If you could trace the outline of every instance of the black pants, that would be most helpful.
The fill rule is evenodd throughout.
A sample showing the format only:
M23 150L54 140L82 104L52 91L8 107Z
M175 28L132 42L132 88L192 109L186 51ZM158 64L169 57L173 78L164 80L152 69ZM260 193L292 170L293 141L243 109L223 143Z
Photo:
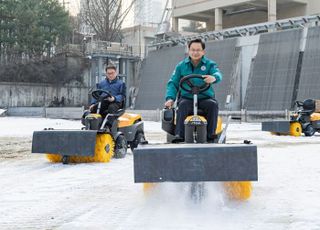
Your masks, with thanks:
M103 116L105 116L110 113L116 113L121 107L121 103L117 102L110 102L106 100L103 100L101 104L100 113ZM97 112L98 104L99 103L95 104L91 111L91 112L95 113Z
M198 100L198 109L201 109L204 113L205 118L206 118L208 123L207 126L207 138L209 139L213 138L213 135L215 135L215 131L217 126L218 108L218 104L216 100L212 99L202 99ZM179 100L177 114L176 127L175 134L180 136L180 137L184 138L184 121L187 116L193 114L193 100L189 99L185 99L183 98Z
M103 116L101 117L106 117L107 114L113 114L117 112L122 106L123 105L119 102L110 102L106 100L103 100L101 104L100 113ZM112 125L113 123L117 118L118 117L110 116L112 117L108 117L108 121L107 124ZM94 106L91 110L91 112L95 113L97 112L98 104L98 103L94 105Z

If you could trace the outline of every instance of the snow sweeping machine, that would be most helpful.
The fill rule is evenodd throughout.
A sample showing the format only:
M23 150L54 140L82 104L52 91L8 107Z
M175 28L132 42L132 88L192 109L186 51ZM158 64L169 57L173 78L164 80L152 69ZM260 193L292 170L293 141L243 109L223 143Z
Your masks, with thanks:
M290 115L290 120L274 121L270 121L262 122L262 131L268 131L276 135L283 135L300 136L303 132L305 136L313 136L316 132L320 132L320 100L308 99L301 101L295 101L296 106L296 110Z
M203 111L198 110L198 94L209 89L210 85L199 79L203 79L201 75L192 74L182 78L180 82L179 87L193 94L193 115L188 116L185 120L185 143L172 143L172 137L175 132L175 109L164 109L162 119L162 128L167 134L167 139L168 143L164 144L144 145L140 145L134 151L134 177L135 183L144 183L144 191L150 191L158 182L192 182L190 188L191 199L200 200L205 196L205 181L222 181L228 196L238 200L245 200L250 198L252 189L251 181L258 181L257 152L257 146L252 144L226 144L226 130L230 119L222 130L222 119L219 117L216 131L217 137L216 143L207 143L207 121L203 115ZM202 82L200 86L194 80Z
M97 99L97 113L86 112L80 122L85 126L80 130L60 130L51 128L47 128L41 131L36 131L33 133L32 146L32 153L44 153L50 162L61 162L65 164L69 163L100 162L109 162L112 157L119 158L125 158L128 146L132 150L137 147L139 143L146 143L144 132L144 125L141 116L137 114L125 113L125 109L119 109L115 114L108 114L104 117L100 115L101 102L112 95L106 90L95 90L91 93L93 98Z

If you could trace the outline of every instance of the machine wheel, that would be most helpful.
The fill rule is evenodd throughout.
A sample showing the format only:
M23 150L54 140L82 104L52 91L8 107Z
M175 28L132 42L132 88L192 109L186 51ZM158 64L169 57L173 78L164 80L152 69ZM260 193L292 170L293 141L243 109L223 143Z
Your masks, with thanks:
M135 139L130 143L130 147L132 151L133 153L133 151L138 145L138 144L143 142L144 141L145 141L144 133L142 132L137 132L135 136Z
M301 136L302 130L301 124L298 122L294 122L290 123L290 135L293 136Z
M62 163L64 164L68 164L70 160L70 157L66 155L62 156Z
M77 163L98 162L109 162L112 157L113 157L114 153L115 144L111 134L107 133L103 133L105 134L97 134L96 141L95 149L95 153L94 156L70 156L69 158L69 162L72 163ZM57 154L46 154L46 156L50 162L62 162L64 163L61 155Z
M114 157L117 158L124 158L126 156L127 152L127 141L125 137L123 136L125 135L119 135L116 140L116 144L115 153Z
M304 131L305 136L313 136L314 135L316 131L310 123L309 126L308 124Z
M250 198L251 197L252 189L252 185L250 181L237 181L235 182L225 182L224 185L225 190L227 194L230 199L241 200L246 200Z
M278 132L270 132L272 136L273 135L277 136L282 135Z

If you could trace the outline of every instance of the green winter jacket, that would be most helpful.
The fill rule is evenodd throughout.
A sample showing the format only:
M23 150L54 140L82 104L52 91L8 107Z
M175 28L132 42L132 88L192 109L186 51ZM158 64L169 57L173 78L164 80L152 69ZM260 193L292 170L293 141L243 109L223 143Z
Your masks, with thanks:
M194 67L189 57L180 62L176 67L170 79L167 84L166 101L170 99L175 100L178 92L180 79L183 77L191 74L210 75L215 76L216 80L213 84L220 82L222 79L222 75L215 62L203 56L201 60L198 65ZM209 89L201 93L198 97L200 99L210 98L214 98L214 91L212 86ZM183 98L193 99L193 96L191 94L180 88L181 95L179 95ZM200 79L192 79L193 84L201 86L204 82L204 81Z

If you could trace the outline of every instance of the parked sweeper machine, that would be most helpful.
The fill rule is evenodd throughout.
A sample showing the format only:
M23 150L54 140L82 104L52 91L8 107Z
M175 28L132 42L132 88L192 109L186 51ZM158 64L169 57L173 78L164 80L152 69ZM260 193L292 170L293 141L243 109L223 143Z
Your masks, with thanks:
M102 100L112 96L110 93L104 90L94 90L91 95L97 100L98 106L97 113L86 113L82 120L84 127L80 130L60 130L51 128L47 128L41 131L36 131L33 133L32 146L32 153L45 153L49 161L54 162L72 163L89 162L108 162L112 157L119 158L125 157L129 146L132 150L137 147L139 143L146 143L144 132L143 122L141 116L137 114L125 113L124 109L119 109L115 114L108 114L104 117L99 114Z
M282 135L301 136L302 132L306 136L313 136L316 132L320 132L320 100L308 99L301 101L296 101L296 109L290 116L290 120L274 121L270 121L262 122L262 131L268 131L274 134L278 135Z
M200 86L194 83L193 79L203 79L201 75L196 75L192 74L181 79L179 87L192 93L194 102L193 115L189 116L185 119L185 143L174 144L170 143L138 146L134 151L134 179L136 183L144 183L144 189L147 190L153 187L160 182L192 182L190 187L191 197L197 200L201 200L204 195L204 181L220 181L224 182L227 194L236 199L243 200L248 199L251 195L252 188L251 181L255 181L258 179L257 164L257 146L250 144L225 144L226 127L222 131L222 121L219 117L216 133L218 137L216 143L206 143L207 131L207 122L204 116L201 115L202 111L198 110L198 94L207 90L210 85L204 82ZM169 143L175 130L175 110L164 109L162 119L162 127L169 135Z

